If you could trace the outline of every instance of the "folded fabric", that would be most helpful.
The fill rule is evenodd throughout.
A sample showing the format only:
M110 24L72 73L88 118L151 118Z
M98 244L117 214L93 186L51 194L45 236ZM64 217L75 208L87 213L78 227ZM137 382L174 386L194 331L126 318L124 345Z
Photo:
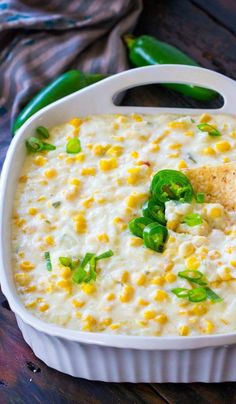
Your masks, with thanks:
M22 106L37 92L57 76L70 69L79 69L89 72L115 73L127 68L127 60L124 47L122 43L121 36L126 33L130 33L135 25L142 8L142 0L55 0L44 2L37 0L3 0L0 4L0 123L1 130L0 141L0 163L2 164L6 151L11 139L10 129L15 118Z

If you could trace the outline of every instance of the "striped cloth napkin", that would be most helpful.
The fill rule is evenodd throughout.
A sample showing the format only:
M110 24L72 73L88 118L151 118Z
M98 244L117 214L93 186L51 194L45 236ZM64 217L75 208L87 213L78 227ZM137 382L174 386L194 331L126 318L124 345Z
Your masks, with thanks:
M79 69L89 72L116 73L128 67L125 51L121 38L123 34L131 32L137 20L142 8L142 0L52 0L48 1L36 0L1 0L0 5L0 142L0 163L2 164L6 151L11 139L10 129L15 118L22 106L37 92L57 76L70 69Z

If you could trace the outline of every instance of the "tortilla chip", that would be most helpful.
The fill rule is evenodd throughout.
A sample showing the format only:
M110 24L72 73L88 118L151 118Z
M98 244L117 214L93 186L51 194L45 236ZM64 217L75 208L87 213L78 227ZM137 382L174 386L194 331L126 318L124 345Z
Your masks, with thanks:
M205 195L205 202L219 203L223 205L226 210L236 210L236 163L228 163L223 165L213 166L202 166L197 168L191 169L187 169L183 170L184 174L188 177L191 182L195 192L203 192Z

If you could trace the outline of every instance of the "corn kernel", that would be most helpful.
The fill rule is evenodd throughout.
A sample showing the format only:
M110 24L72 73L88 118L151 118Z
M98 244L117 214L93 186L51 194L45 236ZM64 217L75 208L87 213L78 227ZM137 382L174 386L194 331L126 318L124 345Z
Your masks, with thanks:
M38 212L38 209L33 207L32 207L28 209L28 213L33 216L34 214L35 216Z
M187 129L187 128L189 124L188 122L184 121L180 122L182 121L173 121L168 123L168 127L174 129Z
M14 277L16 282L21 286L28 286L28 285L30 282L30 276L28 274L22 273L16 273Z
M46 160L48 159L42 156L36 156L34 159L33 163L37 166L44 166L48 160Z
M216 150L219 152L226 152L230 150L231 148L231 146L229 142L227 141L219 141L221 142L217 142L215 146Z
M20 258L24 258L25 256L25 255L24 251L20 251L19 250L18 255Z
M232 279L232 277L231 268L227 267L225 267L224 266L223 271L221 271L219 275L221 279L221 280L226 281L228 281Z
M52 169L48 169L44 171L44 175L48 178L50 179L56 177L57 173L56 169L50 168Z
M169 283L172 283L176 281L177 277L174 273L170 272L166 274L165 277L165 281Z
M195 256L191 256L189 257L185 260L185 264L188 269L191 270L197 270L200 265L200 263Z
M126 202L127 206L133 209L138 208L145 200L147 196L148 195L144 194L132 193L127 199L126 197Z
M130 285L125 285L123 289L122 294L120 296L120 300L122 303L126 303L132 300L134 293L134 288Z
M149 305L149 302L146 300L142 298L139 298L138 300L138 304L142 306L146 306Z
M143 245L143 240L141 238L137 237L131 237L129 241L129 245L133 247L135 247Z
M40 312L44 312L48 310L49 308L49 304L45 303L41 305L40 305L38 309L39 309Z
M222 212L223 213L221 208L217 207L214 207L210 210L209 215L212 218L218 218L222 216Z
M158 276L154 278L151 280L152 285L153 284L154 285L163 286L165 282L165 281L164 277L160 276Z
M162 301L166 299L168 296L168 294L163 290L157 290L155 296L154 295L154 300L158 301Z
M156 144L152 144L151 149L152 152L156 152L160 151L160 145Z
M146 283L147 279L146 275L144 274L140 274L136 281L136 285L138 286L142 286Z
M113 157L118 157L122 155L124 150L124 148L123 147L119 145L116 145L111 147L107 150L106 154Z
M180 160L177 166L178 169L183 169L188 167L187 162L186 164L185 160Z
M22 183L26 183L26 182L28 178L25 174L24 176L20 176L19 178L19 182Z
M92 151L95 156L103 156L110 147L110 145L105 145L95 144L93 147Z
M126 229L127 227L127 225L124 221L124 220L118 217L116 217L113 219L113 223L119 226L120 230L122 230L122 231Z
M74 185L71 189L67 190L65 190L64 189L63 194L66 200L71 201L75 199L78 195L79 191L79 187L76 185Z
M102 320L101 321L101 325L104 326L108 326L112 324L112 318L106 318Z
M194 132L190 130L189 130L185 132L184 131L184 135L188 137L193 137L194 136Z
M76 162L77 162L81 163L85 161L86 155L83 153L79 153L79 154L75 156L75 158Z
M143 315L146 320L150 320L155 318L156 314L156 311L154 310L148 310L144 312Z
M132 113L131 116L131 118L137 122L142 122L143 120L142 116L138 115L139 114Z
M69 123L71 125L75 127L75 128L79 128L83 122L83 120L79 118L74 118L70 120Z
M137 322L139 326L144 327L146 327L148 325L148 321L146 320L140 320Z
M110 327L112 330L116 330L120 328L121 324L119 323L114 323L110 325Z
M209 320L205 320L206 326L206 327L203 331L203 332L209 334L207 333L211 333L215 328L215 325Z
M106 299L107 301L111 301L115 299L115 294L111 292L106 295Z
M109 242L109 237L106 233L102 233L97 236L98 241L106 243Z
M199 303L197 304L195 304L191 309L189 314L192 314L200 316L206 314L208 310L206 306L206 305Z
M162 313L158 315L157 315L154 320L155 320L155 322L162 324L163 324L167 323L168 319L169 318L165 315L167 314Z
M81 175L86 176L95 176L96 174L96 168L94 167L86 167L88 168L83 168L81 171Z
M76 232L80 234L83 233L85 233L87 229L87 223L86 219L82 214L78 214L74 219L74 227Z
M101 171L107 171L115 169L118 166L116 158L112 158L110 159L101 159L99 162L99 167Z
M55 244L54 238L52 236L48 235L44 238L44 239L47 244L51 246L54 246Z
M29 309L34 308L37 306L37 300L34 300L30 302L26 304L25 303L25 307Z
M171 230L175 230L179 223L178 220L169 220L167 223L167 228Z
M84 301L80 301L76 299L73 299L72 301L72 305L76 308L80 308L84 306L85 304L85 302Z
M215 150L211 147L207 147L205 148L204 148L202 152L204 153L202 154L213 156L216 154Z
M183 145L180 143L174 143L170 144L168 148L171 150L176 150L177 148L177 150L181 148Z
M35 267L36 266L29 261L22 261L20 264L20 268L25 271L30 271L34 269Z
M168 262L168 263L165 267L164 269L166 271L164 272L168 272L172 270L174 266L174 262L172 261Z
M65 279L67 279L71 277L71 269L68 267L64 267L62 268L61 268L60 272L61 276Z
M181 155L180 154L179 152L175 152L177 153L168 154L167 157L170 158L177 158Z
M95 198L91 197L87 199L82 202L82 205L86 208L90 208L92 205L94 201L94 199Z
M179 255L184 258L186 258L193 254L195 252L195 248L193 244L189 242L184 242L186 243L182 243L179 248Z
M90 295L95 293L96 291L96 286L93 284L88 284L84 283L86 284L82 284L81 287L82 290L85 294Z
M152 143L153 144L159 144L164 138L170 134L170 131L168 130L164 130L162 134L157 137Z
M122 283L126 283L129 279L130 275L128 271L127 270L123 271L123 272L121 276L121 279L120 279Z
M131 153L131 157L135 159L139 157L139 153L136 151L132 151Z
M199 120L200 123L205 123L209 122L212 118L210 114L206 113L205 113L203 114L202 114Z
M181 326L179 328L179 335L182 336L187 336L189 333L189 327L185 325Z
M232 266L235 268L236 268L236 261L231 261L230 264Z
M69 184L76 186L80 186L81 185L81 181L77 178L72 178L68 180Z
M58 280L57 285L58 287L66 290L67 293L70 293L72 288L72 285L71 280L67 280L69 279L65 280L64 279L59 281Z

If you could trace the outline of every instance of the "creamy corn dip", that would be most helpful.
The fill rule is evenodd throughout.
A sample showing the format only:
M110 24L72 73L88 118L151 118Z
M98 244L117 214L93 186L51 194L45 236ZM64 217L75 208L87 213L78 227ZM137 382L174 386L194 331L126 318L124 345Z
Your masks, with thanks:
M48 141L56 146L56 150L27 155L19 180L15 196L12 223L12 248L14 277L18 293L24 305L37 317L47 322L78 330L135 335L196 335L210 333L225 333L236 329L235 307L236 303L236 213L226 211L220 204L167 202L165 212L169 234L163 254L144 247L142 239L131 234L127 224L135 217L140 216L142 206L149 197L150 179L159 170L168 168L177 170L209 164L215 165L235 160L236 134L236 120L229 116L210 116L144 115L133 114L129 116L108 115L92 116L82 119L76 118L65 124L51 129ZM189 281L179 277L178 273L186 269L202 271L210 286L223 300L214 304L210 299L197 303L178 298L171 290L175 288L190 288ZM77 284L72 281L73 270L59 263L59 257L83 258L88 252L98 255L110 249L114 255L97 263L97 277L95 281ZM82 150L77 154L67 154L66 147L68 139L79 137ZM197 212L202 220L198 226L190 226L183 222L184 216ZM214 126L222 136L212 136L197 127L201 123L207 123ZM48 271L44 253L49 251L52 269Z

